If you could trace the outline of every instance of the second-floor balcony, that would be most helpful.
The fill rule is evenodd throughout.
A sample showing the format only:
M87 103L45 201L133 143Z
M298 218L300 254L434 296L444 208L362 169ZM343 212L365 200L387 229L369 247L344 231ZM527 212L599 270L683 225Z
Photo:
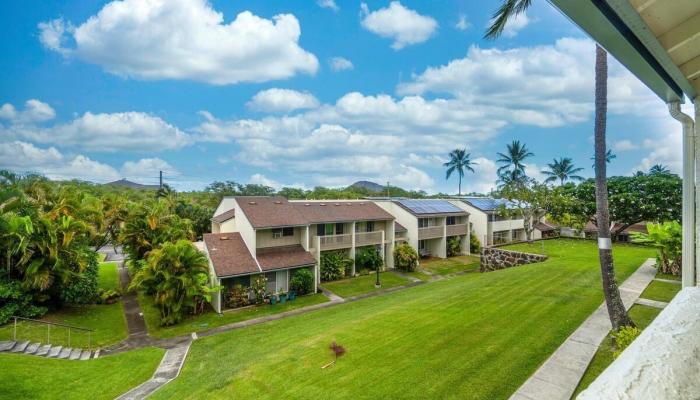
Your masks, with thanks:
M455 236L466 235L468 231L468 227L467 224L456 224L452 225L447 225L446 228L446 232L447 236Z
M421 240L435 238L439 238L443 237L444 233L444 226L440 225L441 226L434 226L428 227L418 228L418 239Z
M331 250L335 249L348 248L352 247L352 234L341 234L339 235L332 235L320 236L318 237L320 246L320 250Z
M360 232L356 233L355 242L356 246L361 246L378 244L382 244L382 231L374 231L372 232Z

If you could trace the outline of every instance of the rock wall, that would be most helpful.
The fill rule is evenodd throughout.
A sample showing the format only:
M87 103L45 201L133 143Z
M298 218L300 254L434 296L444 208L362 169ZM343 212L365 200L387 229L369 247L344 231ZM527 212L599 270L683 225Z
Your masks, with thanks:
M486 272L513 267L515 266L539 262L545 261L548 256L502 249L498 248L490 247L481 249L481 272Z

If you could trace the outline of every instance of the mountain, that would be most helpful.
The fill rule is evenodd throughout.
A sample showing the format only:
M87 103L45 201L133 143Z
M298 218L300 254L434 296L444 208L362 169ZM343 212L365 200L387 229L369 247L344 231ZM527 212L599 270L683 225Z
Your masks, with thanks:
M358 181L349 186L352 187L357 188L361 188L374 192L385 192L386 190L386 186L373 182L369 181Z
M122 179L104 184L110 186L117 186L129 188L137 190L155 190L159 189L159 185L145 185L130 181L126 179Z

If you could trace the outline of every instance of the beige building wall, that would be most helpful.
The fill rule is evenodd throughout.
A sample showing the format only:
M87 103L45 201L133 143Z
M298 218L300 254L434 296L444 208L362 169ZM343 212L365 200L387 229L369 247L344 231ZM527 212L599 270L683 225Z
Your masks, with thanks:
M302 245L302 233L304 233L304 227L293 227L294 232L293 236L274 238L273 235L273 229L261 229L256 231L256 244L257 248L261 248L294 245Z

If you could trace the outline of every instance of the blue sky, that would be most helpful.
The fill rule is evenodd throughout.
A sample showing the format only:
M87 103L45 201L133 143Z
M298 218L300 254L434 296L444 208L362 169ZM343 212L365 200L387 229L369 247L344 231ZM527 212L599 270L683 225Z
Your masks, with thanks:
M456 192L456 178L446 182L442 165L450 149L466 147L478 164L476 173L466 175L466 190L486 191L494 185L497 154L514 138L525 142L535 156L528 160L528 174L535 177L555 157L568 156L591 177L592 138L593 43L546 2L535 2L535 7L508 27L503 37L493 42L481 38L497 2L447 1L420 2L290 1L41 1L26 1L1 4L0 116L0 168L43 173L52 178L76 178L105 182L123 177L143 183L155 183L160 169L165 170L166 181L179 189L198 189L215 180L262 183L274 186L342 186L363 179L430 191ZM680 130L667 115L662 102L617 63L611 60L608 139L618 157L610 166L609 174L627 174L660 162L677 171L680 165Z

